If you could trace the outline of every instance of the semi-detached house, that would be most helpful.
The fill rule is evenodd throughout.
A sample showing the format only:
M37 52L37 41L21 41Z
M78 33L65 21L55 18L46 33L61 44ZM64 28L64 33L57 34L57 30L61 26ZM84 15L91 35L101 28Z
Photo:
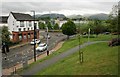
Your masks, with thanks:
M31 41L34 37L34 26L35 25L36 29L36 38L39 39L39 31L38 24L38 20L35 20L34 20L34 19L31 15L27 14L19 13L10 12L9 16L7 22L8 20L8 26L9 30L12 35L11 34L12 38L11 38L13 42L26 42ZM35 21L35 24L34 23L34 21Z

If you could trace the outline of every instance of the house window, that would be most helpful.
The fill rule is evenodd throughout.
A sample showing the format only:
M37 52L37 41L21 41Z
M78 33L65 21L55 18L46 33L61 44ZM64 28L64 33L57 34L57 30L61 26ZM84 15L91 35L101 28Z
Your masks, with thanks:
M21 42L22 38L22 35L19 35L19 39Z
M21 31L21 28L19 28L18 31Z
M20 21L20 27L24 27L24 21Z
M29 31L29 28L28 29Z
M14 26L14 22L13 20L13 24Z
M26 34L24 34L24 39L27 39Z
M33 29L31 26L31 31Z
M24 31L26 31L26 28L24 28Z
M30 33L28 33L28 38L30 38Z
M32 26L32 22L30 20L29 22L29 26L31 27Z

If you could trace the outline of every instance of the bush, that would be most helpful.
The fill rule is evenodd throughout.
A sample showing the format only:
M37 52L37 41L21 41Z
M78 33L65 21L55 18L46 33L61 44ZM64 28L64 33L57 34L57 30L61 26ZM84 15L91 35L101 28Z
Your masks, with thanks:
M120 38L115 38L111 40L108 45L111 46L116 46L120 45Z

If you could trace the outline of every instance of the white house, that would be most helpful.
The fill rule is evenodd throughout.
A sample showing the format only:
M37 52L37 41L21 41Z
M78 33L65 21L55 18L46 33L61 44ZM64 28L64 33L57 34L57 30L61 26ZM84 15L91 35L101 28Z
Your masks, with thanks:
M12 35L12 41L15 42L21 41L24 42L31 41L33 39L34 33L34 18L30 15L29 14L17 13L10 12L7 22L8 22L8 27ZM39 33L38 20L35 20L36 34L36 38L39 38Z

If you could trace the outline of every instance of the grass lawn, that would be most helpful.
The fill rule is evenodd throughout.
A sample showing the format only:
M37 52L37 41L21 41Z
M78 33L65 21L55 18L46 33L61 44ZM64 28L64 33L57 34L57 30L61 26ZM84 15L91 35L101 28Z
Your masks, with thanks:
M79 44L79 40L78 37L76 37L71 39L70 39L64 42L63 46L58 50L54 52L48 56L40 60L37 60L37 62L35 62L27 66L29 67L25 68L20 68L22 69L18 70L18 73L22 71L23 73L25 69L32 68L34 65L35 67L35 63L36 64L50 58L54 56L59 55L59 54L68 50L78 45ZM104 41L105 40L110 40L111 38L112 37L109 35L100 35L96 38L90 38L90 41L94 41L95 39L95 41L100 40ZM81 37L80 40L81 45L82 44L88 41L88 38L85 38ZM115 35L111 36L113 37L118 37Z
M84 61L81 65L79 62L79 57L78 52L73 54L74 55L69 56L62 60L52 65L46 69L43 70L38 72L37 75L104 75L108 74L113 75L117 75L118 73L118 46L114 47L110 47L106 44L108 43L96 43L98 44L94 44L86 47L80 50L84 52Z

